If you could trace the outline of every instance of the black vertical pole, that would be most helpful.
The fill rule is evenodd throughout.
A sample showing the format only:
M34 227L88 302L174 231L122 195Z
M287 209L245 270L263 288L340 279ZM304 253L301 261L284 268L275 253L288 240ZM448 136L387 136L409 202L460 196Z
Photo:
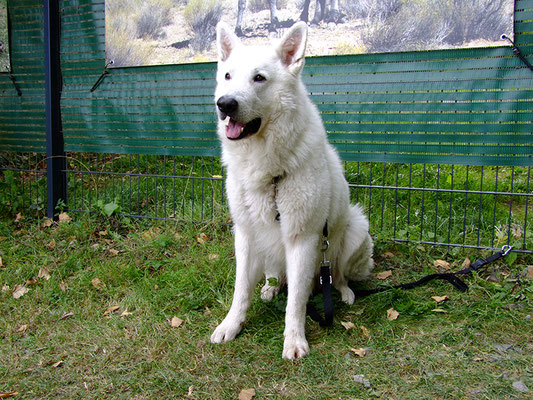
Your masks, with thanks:
M62 87L60 57L60 17L59 0L43 0L45 56L45 93L47 157L47 186L48 190L47 203L47 216L52 219L59 200L61 200L66 204L67 199L66 192L66 161L64 151L64 145L61 121L61 115L60 100Z

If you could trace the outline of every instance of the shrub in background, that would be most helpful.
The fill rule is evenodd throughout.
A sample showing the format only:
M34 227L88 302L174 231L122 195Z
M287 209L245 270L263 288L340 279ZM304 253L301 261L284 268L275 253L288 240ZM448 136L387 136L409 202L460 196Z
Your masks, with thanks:
M183 15L187 24L193 35L190 44L193 50L197 52L201 52L207 50L215 39L216 33L215 29L222 16L223 8L219 1L215 0L190 0L184 9Z
M498 40L503 33L512 34L512 7L507 7L509 0L355 0L347 0L345 7L348 14L353 17L366 19L362 35L365 44L371 52L417 50L434 48L459 46L474 40L483 39L492 41Z
M171 23L171 10L173 6L172 2L169 0L151 0L144 3L140 10L140 14L137 23L137 36L140 38L148 38L157 39L163 35L162 28Z

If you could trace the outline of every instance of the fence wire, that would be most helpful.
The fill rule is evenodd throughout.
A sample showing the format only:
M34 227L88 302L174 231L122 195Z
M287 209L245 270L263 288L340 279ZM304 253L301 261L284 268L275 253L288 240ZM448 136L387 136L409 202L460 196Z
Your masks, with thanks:
M522 252L531 253L533 248L533 204L531 183L531 167L498 167L370 162L344 162L346 178L350 185L352 201L362 204L369 218L371 233L376 237L398 241L463 248L495 249L507 244ZM193 222L231 223L225 196L224 183L225 173L218 157L204 157L72 153L67 154L68 210L83 212L114 212L128 217ZM46 160L44 155L32 153L2 153L1 157L2 185L1 203L4 208L43 217L46 207Z

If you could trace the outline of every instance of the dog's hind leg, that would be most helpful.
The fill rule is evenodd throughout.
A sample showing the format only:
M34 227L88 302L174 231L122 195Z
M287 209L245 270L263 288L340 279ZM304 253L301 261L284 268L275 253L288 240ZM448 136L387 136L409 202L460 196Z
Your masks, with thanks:
M219 343L233 340L240 331L245 320L246 314L250 304L254 289L260 278L260 270L258 261L251 257L251 253L253 249L250 248L251 244L250 238L236 225L235 232L236 273L234 294L232 304L227 315L220 325L214 331L210 339L212 343Z

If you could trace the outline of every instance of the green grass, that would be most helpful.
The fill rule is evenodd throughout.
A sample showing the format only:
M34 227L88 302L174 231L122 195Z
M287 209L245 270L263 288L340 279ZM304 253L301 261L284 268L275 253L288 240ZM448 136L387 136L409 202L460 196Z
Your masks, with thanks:
M470 288L464 295L440 281L408 292L393 291L367 297L348 307L335 300L336 313L334 327L324 330L308 318L307 335L312 350L309 356L293 363L281 359L283 340L283 297L264 304L256 294L243 331L231 344L210 345L209 335L230 307L234 274L234 259L231 230L223 225L199 225L170 222L140 222L122 218L70 213L74 220L47 228L29 215L18 221L4 215L0 220L0 286L0 392L17 391L16 399L188 399L237 399L241 389L254 388L258 399L526 399L530 393L523 394L512 388L513 382L521 381L533 390L531 320L533 282L521 275L533 257L521 255L510 266L504 261L496 262L485 272L465 278ZM466 256L475 259L488 253L442 253L446 249L417 244L405 245L376 240L376 271L393 270L389 283L407 282L433 270L434 259L446 259L457 270ZM11 290L22 283L30 291L14 300ZM351 354L350 348L367 348L368 354L362 359ZM396 321L387 321L387 309L394 308L401 314ZM370 381L370 388L354 381L354 375L363 375ZM37 278L40 267L49 269L51 279ZM450 300L437 305L431 297L448 295ZM175 316L185 321L175 329L169 321ZM352 321L356 328L347 331L339 321ZM196 237L202 232L211 240L200 244ZM366 283L366 287L379 284L376 279ZM119 309L105 314L112 305ZM486 280L490 275L497 283Z

